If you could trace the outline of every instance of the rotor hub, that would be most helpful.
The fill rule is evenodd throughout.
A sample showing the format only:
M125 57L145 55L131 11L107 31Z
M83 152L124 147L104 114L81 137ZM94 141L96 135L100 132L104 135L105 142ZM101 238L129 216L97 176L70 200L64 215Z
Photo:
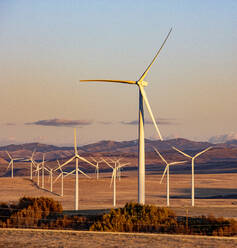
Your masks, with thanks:
M137 85L142 86L144 87L148 85L148 82L144 81L137 81Z

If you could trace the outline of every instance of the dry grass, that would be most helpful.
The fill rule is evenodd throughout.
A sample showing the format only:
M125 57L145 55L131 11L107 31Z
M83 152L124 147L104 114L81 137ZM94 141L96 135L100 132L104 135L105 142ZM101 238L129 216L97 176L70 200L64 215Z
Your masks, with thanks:
M119 234L115 235L106 233L57 232L45 231L8 230L0 229L0 247L79 247L90 247L88 246L98 247L173 247L237 247L237 240L229 238L198 237L171 235L153 235ZM189 215L192 216L212 214L216 216L233 217L237 217L237 211L236 207L237 201L237 182L235 174L213 174L209 175L205 174L195 176L196 194L196 208L191 208L190 190L191 186L191 175L175 175L171 174L170 179L171 205L177 214L186 215L186 209L189 209ZM72 210L74 207L74 177L66 177L64 183L64 197L59 196L61 187L60 180L54 184L54 193L41 189L35 184L36 178L32 181L25 177L6 178L0 177L0 183L1 187L0 202L17 202L21 196L44 196L51 197L61 202L65 210ZM91 180L80 175L79 184L79 210L98 209L112 208L113 188L109 188L110 182L110 173L100 174L100 179L96 181L94 173ZM129 172L123 172L121 181L117 180L117 202L119 207L130 201L137 201L137 172L131 171ZM166 202L166 183L159 185L160 175L146 175L146 203L165 206ZM45 186L48 190L50 185L46 177L45 182Z
M191 185L191 175L178 174L180 175L170 175L170 190L171 198L170 203L172 207L180 213L185 214L186 209L189 208L189 212L192 216L196 212L199 214L212 214L217 216L232 217L236 217L237 191L237 182L235 174L203 174L195 175L195 183L196 193L195 208L190 208L191 202L191 197L190 193ZM60 197L61 184L60 180L55 183L53 187L54 193L48 191L50 187L48 178L45 178L45 186L46 190L39 188L36 184L36 178L32 181L25 177L6 178L0 177L0 183L1 187L0 202L16 202L20 197L27 196L43 196L52 197L62 203L64 210L74 210L74 177L70 176L64 179L64 197ZM113 199L113 187L110 188L110 173L100 174L100 179L96 180L94 174L91 174L91 179L86 178L80 174L79 183L79 207L81 210L92 209L103 209L112 207ZM133 201L137 201L137 171L122 172L121 181L117 180L117 206L122 207L128 202ZM153 204L161 206L165 206L166 202L166 186L165 181L159 185L160 175L146 175L146 204Z
M0 247L16 248L19 247L29 247L33 248L40 247L68 247L72 248L77 247L85 248L90 247L127 247L131 248L148 247L150 248L155 247L165 248L170 247L184 248L197 247L207 247L211 248L224 247L237 247L237 239L233 238L204 237L196 236L174 235L146 234L138 234L106 233L62 231L34 230L14 230L0 229Z

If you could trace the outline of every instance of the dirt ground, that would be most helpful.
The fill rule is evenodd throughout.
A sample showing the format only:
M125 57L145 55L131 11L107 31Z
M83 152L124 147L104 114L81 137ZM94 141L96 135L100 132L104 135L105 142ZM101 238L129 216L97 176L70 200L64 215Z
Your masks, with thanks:
M237 247L237 238L224 238L200 236L171 235L157 234L133 234L111 233L80 232L70 231L26 230L18 229L12 230L0 229L0 247L16 248L21 247L29 247L33 248L40 247L50 247L54 248L59 247L68 247L72 248L77 247L83 248L92 247L98 248L99 247L127 247L132 248L147 247L151 248L156 247L164 248L171 247L183 248L198 247L218 248L219 247Z

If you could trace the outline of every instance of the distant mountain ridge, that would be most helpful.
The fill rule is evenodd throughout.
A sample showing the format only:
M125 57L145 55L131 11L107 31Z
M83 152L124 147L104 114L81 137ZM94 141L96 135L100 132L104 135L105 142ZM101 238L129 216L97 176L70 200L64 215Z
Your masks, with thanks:
M145 142L146 146L145 147L146 153L154 153L153 147L156 147L160 152L167 151L173 151L172 146L187 152L194 153L195 151L199 151L206 148L210 146L214 147L217 149L237 149L237 140L227 141L229 142L218 144L212 144L208 142L203 142L191 141L186 139L180 138L162 141L158 140L152 140L146 139ZM48 158L53 160L59 158L66 158L72 155L74 151L74 147L61 147L52 145L48 145L39 143L27 143L25 144L15 145L13 144L5 146L0 147L0 157L5 159L9 159L5 151L7 151L11 154L12 153L16 156L25 157L29 157L35 149L38 157L40 153L46 153ZM91 144L78 147L79 154L91 155L102 154L110 156L128 155L129 154L135 156L137 155L138 148L138 144L137 140L119 142L119 141L104 140Z
M181 138L162 141L145 139L146 161L151 161L150 167L154 163L158 163L162 164L162 162L154 151L153 147L156 147L168 161L179 161L185 158L171 147L174 146L192 156L210 146L214 147L213 148L198 158L198 165L195 169L200 168L211 172L218 171L226 171L237 172L237 140L229 141L225 143L216 144L212 144L208 142L197 142ZM37 161L42 161L43 153L48 162L58 160L63 161L73 156L74 152L74 147L62 147L37 143L28 143L26 144L15 145L13 144L0 147L0 165L7 164L10 160L6 152L7 150L13 158L30 158L34 150L37 150L33 158ZM78 149L79 154L86 157L90 160L90 156L97 157L122 157L125 159L136 159L133 161L137 161L138 149L138 144L137 140L125 141L120 142L108 140L104 140L92 144L81 146ZM188 166L186 165L177 167L176 170L182 169L183 170Z
M137 150L138 140L124 141L119 142L119 141L104 140L98 142L78 147L83 152L91 153L98 152L136 152ZM176 146L181 149L188 150L196 150L204 148L208 146L214 145L207 142L201 142L191 141L186 139L180 138L176 139L172 139L163 141L157 140L151 140L147 139L145 140L146 146L146 151L153 150L153 146L157 147L161 150L168 150L172 149L172 146ZM5 146L0 146L0 151L6 151L13 152L21 150L25 150L30 151L36 150L38 152L47 152L63 150L64 151L70 151L74 149L73 146L69 147L63 147L57 146L38 143L28 143L24 144L17 145L13 144ZM232 142L225 145L237 145L237 140L236 143Z
M145 140L146 146L146 150L150 150L152 146L157 146L161 150L171 150L172 146L176 146L180 149L189 150L196 150L204 148L208 146L229 147L237 146L237 140L230 140L225 143L213 144L209 142L205 142L193 141L187 139L181 138L177 138L175 139L171 139L162 141L158 140L151 140L147 139ZM137 149L138 140L124 141L119 141L103 140L98 142L78 147L79 149L85 152L112 152L127 149ZM12 144L5 146L0 146L0 151L12 151L27 150L31 151L35 150L39 152L47 152L61 150L70 150L74 149L73 146L67 147L63 146L63 147L53 145L49 145L35 142L36 143L28 143L16 145Z

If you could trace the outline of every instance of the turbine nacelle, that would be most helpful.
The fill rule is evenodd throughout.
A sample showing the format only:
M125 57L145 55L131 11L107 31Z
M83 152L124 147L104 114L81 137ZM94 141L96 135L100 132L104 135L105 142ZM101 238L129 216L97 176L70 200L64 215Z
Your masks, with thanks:
M140 86L144 87L148 85L148 82L146 81L138 81L135 83L139 86Z

